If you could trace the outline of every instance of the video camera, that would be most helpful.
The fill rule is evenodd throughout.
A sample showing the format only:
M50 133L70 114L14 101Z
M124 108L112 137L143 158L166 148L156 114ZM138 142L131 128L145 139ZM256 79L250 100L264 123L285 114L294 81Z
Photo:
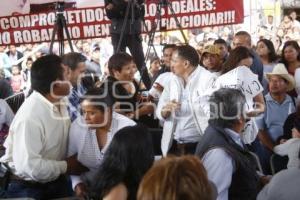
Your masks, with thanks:
M47 12L55 10L55 11L59 11L63 12L64 9L75 8L76 4L75 0L74 2L56 1L52 2L39 4L30 4L30 12L31 14L36 13Z
M144 17L145 13L144 0L128 0L128 2L126 2L123 0L113 0L111 1L105 1L105 5L108 5L108 3L112 3L113 4L113 8L108 10L109 9L106 9L106 13L108 18L110 19L117 18L122 18L124 19L127 7L128 6L132 7L133 6L132 12L129 13L128 19L132 19L133 15L135 19L142 18Z

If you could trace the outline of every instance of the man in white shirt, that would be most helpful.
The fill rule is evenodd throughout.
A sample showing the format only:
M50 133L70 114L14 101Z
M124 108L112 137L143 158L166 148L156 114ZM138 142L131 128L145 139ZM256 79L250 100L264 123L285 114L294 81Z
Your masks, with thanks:
M66 78L67 75L62 66L61 58L55 55L49 55L37 59L33 64L31 71L31 79L33 92L25 101L18 111L10 127L9 134L4 144L6 151L5 155L1 157L0 161L8 164L12 173L6 193L6 197L13 198L28 197L38 199L49 199L69 196L67 186L67 181L62 174L68 173L72 174L76 172L79 173L86 169L77 161L75 156L64 160L66 156L68 133L70 121L66 107L63 98L69 94L70 85Z
M159 100L156 112L158 118L164 122L163 132L161 146L164 157L168 152L176 155L189 154L194 154L197 143L200 139L202 134L201 118L205 116L201 111L199 102L200 100L200 95L206 90L213 78L210 72L198 65L199 63L199 56L196 50L192 47L188 45L178 46L172 54L171 67L174 74L169 82L164 89L162 94Z

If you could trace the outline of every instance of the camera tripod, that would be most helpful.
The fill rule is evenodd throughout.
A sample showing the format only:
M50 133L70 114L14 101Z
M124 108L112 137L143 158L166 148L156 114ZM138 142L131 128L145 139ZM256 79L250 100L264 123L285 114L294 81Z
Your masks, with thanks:
M161 12L162 8L166 9L170 8L169 9L171 12L171 17L173 17L176 23L177 28L179 29L184 40L184 43L187 44L188 42L186 37L183 31L181 24L180 24L178 19L175 14L175 12L169 0L159 0L159 2L157 5L156 13L155 16L154 23L149 32L148 37L149 37L148 46L146 53L146 59L147 61L150 55L151 47L153 48L155 56L158 57L153 43L155 34L157 29L159 28L161 31L162 27L162 22ZM148 29L145 23L144 24L147 31Z
M64 53L64 32L65 30L67 40L71 50L71 52L74 52L73 45L72 47L71 37L68 29L67 26L66 20L63 13L64 13L64 2L56 2L55 5L56 17L52 35L51 39L50 48L50 53L53 53L53 47L55 40L55 35L57 35L57 39L59 44L59 54L61 57Z
M141 78L139 84L142 80L144 84L148 91L151 87L151 82L145 62L145 58L142 45L142 41L140 36L141 32L141 26L143 21L142 19L144 15L143 11L144 5L144 0L139 1L137 0L128 0L125 13L123 19L112 19L112 21L118 21L118 20L122 21L122 25L119 33L111 33L115 53L122 51L125 51L126 47L128 47L140 73Z

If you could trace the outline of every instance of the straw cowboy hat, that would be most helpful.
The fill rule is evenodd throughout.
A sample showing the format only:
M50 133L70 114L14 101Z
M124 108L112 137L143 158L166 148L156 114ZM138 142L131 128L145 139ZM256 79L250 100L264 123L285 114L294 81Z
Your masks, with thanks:
M281 77L287 81L288 82L287 91L290 91L294 89L295 87L295 80L293 76L289 74L284 64L280 63L279 63L272 69L274 70L270 73L267 73L266 76L267 80L269 81L269 80L272 75L277 75Z

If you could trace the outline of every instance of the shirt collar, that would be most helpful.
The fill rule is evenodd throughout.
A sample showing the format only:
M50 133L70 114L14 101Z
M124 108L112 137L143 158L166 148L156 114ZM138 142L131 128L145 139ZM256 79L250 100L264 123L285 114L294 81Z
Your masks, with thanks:
M52 103L41 94L39 92L35 91L33 91L32 95L31 93L32 98L35 98L42 102L42 103L52 110L56 109L55 108L54 104Z
M190 84L192 79L196 76L194 75L197 74L196 71L199 70L200 67L198 66L196 66L194 70L192 72L188 77L187 80L186 85ZM177 76L181 83L183 84L184 83L184 79L178 76Z
M61 114L66 115L66 107L67 103L64 98L61 100L55 103L50 102L50 101L41 94L39 92L35 91L33 91L32 95L31 93L32 98L36 98L37 99L43 103L43 105L47 106L49 109L50 110L54 112L55 113L59 113L61 116ZM59 107L61 111L59 111L58 107Z
M199 67L200 66L196 66L195 68L189 76L187 80L187 83L191 83L190 82L195 76L196 73L197 75L196 71L200 69L198 69Z
M269 92L265 97L266 102L267 101L271 101L274 102L278 104L278 102L274 100L270 94ZM292 99L291 98L287 93L283 102L284 103L280 103L283 104L292 102Z
M233 130L228 128L226 128L224 129L227 134L234 140L234 142L243 148L244 148L243 141L242 143L241 135Z

